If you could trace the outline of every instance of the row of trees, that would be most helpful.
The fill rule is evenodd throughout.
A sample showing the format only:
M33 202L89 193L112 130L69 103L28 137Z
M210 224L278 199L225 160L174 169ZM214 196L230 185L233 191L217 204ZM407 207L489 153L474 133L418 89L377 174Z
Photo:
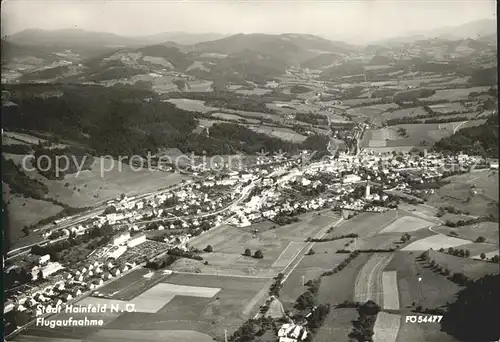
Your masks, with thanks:
M358 251L353 251L355 252L351 252L347 258L341 263L332 269L332 270L324 272L322 275L323 276L327 276L335 274L339 272L345 268L350 262L358 256L359 256L360 252Z
M357 341L362 342L372 342L373 340L374 331L373 331L375 323L377 316L381 309L379 305L374 302L370 300L357 308L357 310L359 315L357 320L353 322L353 330L349 333L349 337L353 338Z
M336 236L328 238L311 238L309 237L304 241L309 242L327 242L332 241L349 238L357 238L358 236L358 234L352 233L343 235L339 236Z
M448 269L441 266L433 259L430 259L428 251L421 254L418 258L419 261L428 263L430 269L437 273L447 277L451 281L458 285L463 286L467 285L471 281L465 274L458 272L453 273Z

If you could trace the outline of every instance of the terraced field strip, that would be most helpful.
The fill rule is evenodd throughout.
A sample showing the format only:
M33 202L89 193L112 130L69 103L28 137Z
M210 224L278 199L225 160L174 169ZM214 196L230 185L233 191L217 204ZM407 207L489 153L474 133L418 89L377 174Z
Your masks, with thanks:
M355 301L364 302L371 300L382 306L383 300L382 275L383 271L392 259L394 255L391 253L375 253L361 269L355 281L355 288L354 299Z
M383 273L382 277L383 295L383 304L384 309L396 310L400 309L399 296L398 286L397 281L397 271L387 271Z
M379 312L375 324L374 329L373 342L395 342L397 338L400 326L400 322L401 318L400 315L391 314L383 312Z

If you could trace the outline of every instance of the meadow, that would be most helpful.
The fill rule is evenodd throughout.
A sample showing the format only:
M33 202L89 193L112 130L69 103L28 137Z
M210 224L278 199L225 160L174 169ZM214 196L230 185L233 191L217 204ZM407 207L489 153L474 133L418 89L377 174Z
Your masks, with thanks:
M214 113L210 115L212 116L211 117L222 119L224 119L234 121L242 121L250 123L258 123L261 121L259 120L248 118L244 118L240 116L234 114L224 113Z
M276 138L283 140L292 142L299 143L303 142L307 137L303 135L298 133L291 129L283 127L261 126L248 126L249 128L258 133L262 133L270 136Z
M180 98L182 99L170 99L165 102L169 102L175 105L179 108L183 110L196 112L200 112L204 113L216 110L218 110L218 108L214 107L206 106L204 102L205 101L197 100L186 99Z
M429 97L420 99L423 102L430 102L438 100L445 100L454 101L467 100L470 93L475 92L482 92L487 91L490 87L473 87L469 88L458 88L450 89L436 90L435 94Z

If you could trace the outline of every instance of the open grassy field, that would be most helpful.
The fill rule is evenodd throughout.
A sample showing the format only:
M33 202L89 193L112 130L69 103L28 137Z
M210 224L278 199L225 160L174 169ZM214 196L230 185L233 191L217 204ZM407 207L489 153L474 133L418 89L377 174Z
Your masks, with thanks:
M440 331L440 328L439 324L423 324L405 323L405 316L401 316L401 321L399 331L396 342L419 341L432 342L459 342L458 340L444 332Z
M493 244L481 243L470 243L460 247L460 249L469 250L470 256L472 258L477 260L481 260L480 257L481 253L485 254L487 258L490 258L500 253L498 253L499 246L498 248L498 243Z
M402 251L425 251L429 249L440 250L438 249L442 248L446 249L450 247L456 247L464 245L470 242L467 240L461 239L439 234L437 234L421 239L420 239L403 248Z
M399 233L410 232L421 229L430 225L431 225L431 222L422 219L417 217L411 216L403 216L398 219L387 226L379 232L380 234L385 233Z
M261 121L259 120L248 118L244 118L240 116L234 114L222 113L214 113L210 116L216 118L231 120L234 121L243 121L249 123L258 123Z
M358 316L356 309L335 309L332 307L346 300L352 300L354 293L354 285L356 276L371 255L366 254L361 254L347 265L342 271L332 275L322 277L320 288L318 294L318 302L325 304L329 303L332 308L322 327L318 332L314 340L322 342L339 341L350 341L348 337L352 323ZM297 296L295 299L305 290L301 289ZM284 294L286 290L283 286L282 293ZM335 264L332 265L332 269L335 265Z
M235 93L245 95L263 95L272 92L272 89L260 88L255 88L251 90L247 90L241 89L235 90Z
M392 103L388 104L378 104L369 106L352 108L347 110L347 114L350 115L360 115L360 114L368 118L373 119L385 112L389 109L395 109L400 107L396 104Z
M445 137L451 136L456 129L460 129L469 125L476 126L482 124L484 120L472 120L474 121L460 122L453 122L442 124L425 123L413 124L398 124L384 130L389 130L396 132L398 128L404 128L409 136L407 138L403 137L395 136L394 133L389 134L385 133L377 133L381 130L374 130L365 132L361 145L364 148L382 148L386 146L389 148L410 147L419 146L428 146ZM390 139L386 141L383 139ZM376 145L376 147L370 145ZM379 152L383 152L381 149Z
M398 217L398 211L388 211L384 213L362 213L346 221L345 221L334 229L333 234L337 236L348 234L350 233L357 234L361 237L371 237L375 235L387 226Z
M296 256L305 244L304 239L309 236L313 236L322 229L333 224L339 219L338 215L331 215L326 210L324 214L318 216L318 212L304 214L299 217L300 221L292 224L270 229L263 229L259 223L245 228L239 228L226 225L206 232L193 239L189 245L203 250L207 245L211 245L214 253L203 253L204 260L209 264L204 266L203 262L193 261L178 261L172 265L172 270L183 271L194 271L198 270L202 273L211 274L224 274L249 275L271 277L282 271ZM246 248L251 250L252 254L259 249L263 252L264 258L258 259L242 256ZM260 229L254 238L253 229Z
M323 325L314 338L314 341L319 342L329 342L333 341L338 342L350 342L352 341L348 336L349 332L349 327L352 326L352 321L356 320L358 316L356 309L352 308L332 308Z
M193 274L174 274L167 277L159 286L167 286L167 289L173 286L192 287L197 288L201 286L208 288L221 289L212 297L207 296L195 298L188 293L176 295L163 309L153 314L140 313L124 314L112 323L109 328L119 329L164 330L198 330L199 324L204 327L203 332L221 337L225 328L231 333L249 316L241 314L246 310L251 317L258 309L259 301L253 300L264 287L266 291L273 279L261 279L197 275ZM210 323L217 321L215 326ZM253 307L248 310L249 305Z
M315 279L325 272L332 269L344 261L347 256L348 255L335 253L336 250L343 248L344 242L346 240L339 240L335 241L322 243L316 243L313 248L315 255L306 255L287 279L280 293L280 299L285 307L285 308L290 309L295 301L305 290L302 281L306 282L309 280ZM347 297L341 300L337 298L340 302L351 298ZM327 281L326 276L321 280ZM346 268L342 272L348 272ZM337 275L333 275L329 277L334 277Z
M434 194L428 199L427 203L432 206L436 207L450 205L463 211L469 211L471 215L482 216L488 216L489 214L498 215L498 210L496 206L499 198L498 189L498 171L494 170L478 170L478 171L450 177L448 179L450 183L443 186Z
M434 231L447 235L453 232L457 233L460 238L465 239L472 241L475 241L479 236L483 236L486 240L485 242L494 243L498 243L499 239L499 227L498 223L494 222L482 222L476 224L465 226L450 228L452 227L442 226L433 228Z
M103 327L77 327L52 329L43 327L34 327L14 339L18 341L55 341L59 342L80 341L135 341L139 340L150 341L212 341L214 337L223 338L225 328L230 334L235 330L247 319L255 314L266 297L259 296L260 292L266 294L272 279L260 279L229 277L205 276L190 274L173 274L162 280L153 287L140 294L129 302L136 303L134 312L111 312L88 314L71 314L76 319L82 319L84 315L91 319L101 319L105 322ZM124 304L126 301L88 297L76 305L97 304ZM52 317L52 319L66 319L68 314L63 313ZM133 279L128 277L121 284L124 288ZM142 271L133 276L141 276Z
M307 137L303 135L298 133L291 129L283 127L276 127L260 125L258 126L249 126L249 128L256 132L268 135L272 137L280 139L297 143L303 142Z
M426 102L431 102L437 100L447 100L454 101L467 100L470 93L475 92L480 92L487 91L490 87L473 87L471 88L459 88L451 89L437 90L435 94L430 97L422 98L421 101Z
M381 119L384 120L397 119L406 118L410 118L415 117L419 115L426 115L427 113L423 107L419 107L409 108L404 108L390 112L386 112L381 115Z
M139 169L117 161L103 158L94 158L94 162L91 166L92 170L85 170L78 173L66 175L64 180L50 180L39 174L37 170L28 169L24 171L27 175L44 183L48 188L50 196L72 207L86 207L100 202L118 197L123 193L130 196L165 188L171 185L176 184L189 177L184 175L151 170L146 168ZM13 160L18 165L22 168L22 160L25 156L20 155L4 154L6 158Z
M379 152L385 152L384 148L398 148L405 147L410 148L420 146L428 146L445 137L452 135L455 129L461 127L462 122L451 122L453 123L441 124L401 124L378 130L370 130L364 133L361 143L361 148L377 150ZM398 135L397 130L400 128L405 129L408 135L406 138ZM477 120L471 122L474 123L478 123Z
M499 274L499 269L498 264L477 260L470 258L464 258L440 252L433 250L435 251L430 251L429 256L430 259L434 259L436 263L442 267L449 269L451 273L460 272L469 278L475 280L487 274Z
M434 272L422 263L417 262L416 258L420 253L395 252L393 260L386 266L386 271L393 271L397 272L397 281L399 296L401 319L397 342L415 341L446 342L456 342L456 340L440 330L439 324L413 324L404 322L406 315L413 315L411 309L419 305L425 308L444 308L447 303L453 301L455 294L459 291L460 287L447 279L445 277ZM421 281L417 281L420 276Z
M291 261L293 260L306 244L305 242L303 243L291 241L288 245L282 252L271 266L272 267L276 267L281 268L285 267L290 264Z
M29 197L24 197L17 194L11 194L8 184L2 183L2 198L6 201L9 211L9 220L11 235L14 240L25 235L22 232L23 227L38 223L42 219L53 216L63 210L63 208L48 201L34 199Z
M199 100L183 99L170 99L166 101L169 102L175 105L179 108L183 110L197 112L201 112L203 113L218 110L218 108L214 107L206 106L204 102L204 101Z
M146 342L167 341L204 342L213 342L213 338L210 336L196 331L182 330L131 330L103 329L98 332L91 335L86 341L91 342L111 342L142 341Z
M485 254L485 259L488 260L494 257L495 256L499 256L500 254L500 253L498 249L495 250L495 251L483 253ZM476 260L482 260L480 256L481 255L476 255L472 257L472 258Z
M453 102L451 103L447 103L431 105L429 107L435 112L443 114L459 111L467 111L470 109L457 102Z
M444 307L448 302L453 300L454 296L460 287L449 280L444 276L437 274L424 263L419 262L417 259L420 253L395 252L391 262L386 266L385 271L397 271L397 276L400 308L402 313L409 314L412 308L412 304L415 303L415 307L420 305L424 308L437 308ZM417 281L420 276L421 281Z
M213 82L214 81L199 80L195 80L197 81L188 81L187 83L189 86L188 92L212 92L213 90L212 86Z

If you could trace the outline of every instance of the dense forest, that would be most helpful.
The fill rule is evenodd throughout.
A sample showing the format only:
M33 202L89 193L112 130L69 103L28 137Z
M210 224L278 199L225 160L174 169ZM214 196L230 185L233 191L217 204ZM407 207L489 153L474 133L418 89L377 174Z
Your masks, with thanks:
M498 304L500 301L500 275L487 275L482 278L469 285L458 293L456 301L448 305L448 309L443 318L441 324L442 330L465 342L482 342L497 341L500 337L500 326L497 321L500 316L500 312Z
M442 139L435 144L434 148L438 151L448 151L456 153L461 151L468 154L477 155L482 155L495 158L498 158L498 114L489 117L486 123L480 126L463 128L451 136Z
M19 131L35 131L50 135L53 141L65 143L73 147L62 150L48 151L39 147L35 154L47 154L53 157L63 154L76 157L80 161L84 155L110 155L116 157L126 155L146 155L148 151L154 154L159 148L166 147L178 148L184 152L205 153L209 155L243 152L251 154L262 150L269 151L296 151L302 146L258 133L242 126L230 123L219 123L210 128L209 136L192 134L198 123L197 119L201 114L182 110L167 102L162 101L158 96L145 90L122 87L76 86L56 86L49 89L45 86L19 85L6 89L12 102L18 105L18 110L3 116L4 128ZM247 109L255 110L254 106L265 107L263 102L255 101L251 98ZM225 97L222 93L219 98L211 96L211 100L225 102ZM58 176L50 174L49 179ZM245 108L245 103L239 103Z
M169 103L163 102L150 92L130 88L89 86L65 86L57 87L63 94L53 97L42 87L20 85L9 89L11 101L18 105L18 114L3 116L4 128L15 130L30 130L48 133L53 137L79 143L86 147L89 151L98 155L122 155L141 154L147 151L156 151L159 146L178 146L197 125L194 114L179 109Z

